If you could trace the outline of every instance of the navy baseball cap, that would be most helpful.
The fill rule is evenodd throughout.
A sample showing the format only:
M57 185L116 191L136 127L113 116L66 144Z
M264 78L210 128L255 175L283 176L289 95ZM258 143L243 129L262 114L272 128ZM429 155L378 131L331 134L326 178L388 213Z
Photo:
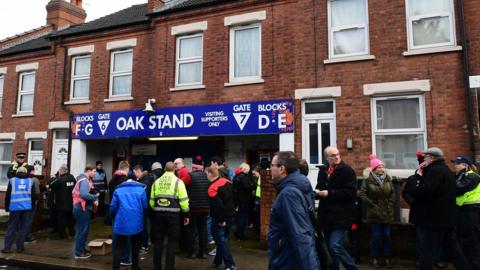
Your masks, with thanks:
M464 163L468 165L473 165L473 162L468 158L464 156L459 156L454 159L450 161L454 163L456 164L459 164Z

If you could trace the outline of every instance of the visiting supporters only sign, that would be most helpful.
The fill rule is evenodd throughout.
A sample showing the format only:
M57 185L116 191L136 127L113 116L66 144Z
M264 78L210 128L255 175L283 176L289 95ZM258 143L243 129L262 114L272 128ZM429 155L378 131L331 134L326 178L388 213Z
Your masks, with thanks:
M294 131L293 118L293 100L287 99L283 100L275 100L250 102L219 104L199 106L164 108L157 109L150 114L141 110L136 110L86 113L73 115L71 126L71 138L76 139L86 139L132 137L196 136L225 135L268 134L290 133Z

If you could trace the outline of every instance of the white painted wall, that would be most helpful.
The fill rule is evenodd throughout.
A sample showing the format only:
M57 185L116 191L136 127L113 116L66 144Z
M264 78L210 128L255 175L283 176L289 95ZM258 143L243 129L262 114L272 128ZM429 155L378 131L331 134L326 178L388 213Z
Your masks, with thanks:
M72 140L71 151L71 156L70 173L75 176L76 176L83 172L86 165L87 153L87 147L86 142L78 139L74 139Z

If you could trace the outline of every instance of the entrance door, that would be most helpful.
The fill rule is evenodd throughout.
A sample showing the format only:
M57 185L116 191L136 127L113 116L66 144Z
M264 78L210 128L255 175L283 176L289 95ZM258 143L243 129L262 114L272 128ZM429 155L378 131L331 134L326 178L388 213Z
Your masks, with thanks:
M58 130L60 131L55 131L55 137L53 142L52 153L52 160L51 175L54 175L62 164L67 164L68 160L68 135L67 131L62 131Z

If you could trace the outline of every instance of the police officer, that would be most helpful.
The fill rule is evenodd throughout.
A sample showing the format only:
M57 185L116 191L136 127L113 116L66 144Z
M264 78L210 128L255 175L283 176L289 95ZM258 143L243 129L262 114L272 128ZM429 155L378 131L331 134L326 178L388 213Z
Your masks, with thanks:
M182 213L184 217L184 226L188 225L189 221L189 203L185 185L181 180L176 177L174 173L175 169L174 163L170 161L165 164L165 173L155 181L152 187L150 199L150 207L154 210L155 235L154 246L155 244L154 259L154 269L161 269L164 237L167 236L168 240L165 265L167 270L173 270L175 263L174 250L179 237L179 215Z
M8 222L7 233L4 244L4 249L0 252L5 253L10 253L17 229L19 232L16 244L17 252L20 253L24 251L24 242L29 229L28 222L31 217L32 202L36 200L36 193L31 191L35 189L35 182L27 174L27 169L24 167L20 167L16 169L16 175L10 179L8 184L5 201L5 205L6 211L10 213Z
M16 154L16 159L8 169L7 173L7 177L10 179L14 177L18 168L21 167L26 167L28 164L26 160L25 161L26 153L20 152Z
M480 177L476 172L476 168L471 160L464 156L459 156L452 160L451 161L455 164L456 180L456 203L458 208L457 231L457 235L460 246L472 269L480 269L480 258L478 257L479 247L478 239L479 235L478 230L479 225L480 203Z
M97 216L105 216L106 212L105 200L105 196L107 189L107 179L105 171L103 169L103 162L99 160L100 161L96 161L96 172L93 181L94 188L99 192L99 197L98 202L99 200L98 212Z

